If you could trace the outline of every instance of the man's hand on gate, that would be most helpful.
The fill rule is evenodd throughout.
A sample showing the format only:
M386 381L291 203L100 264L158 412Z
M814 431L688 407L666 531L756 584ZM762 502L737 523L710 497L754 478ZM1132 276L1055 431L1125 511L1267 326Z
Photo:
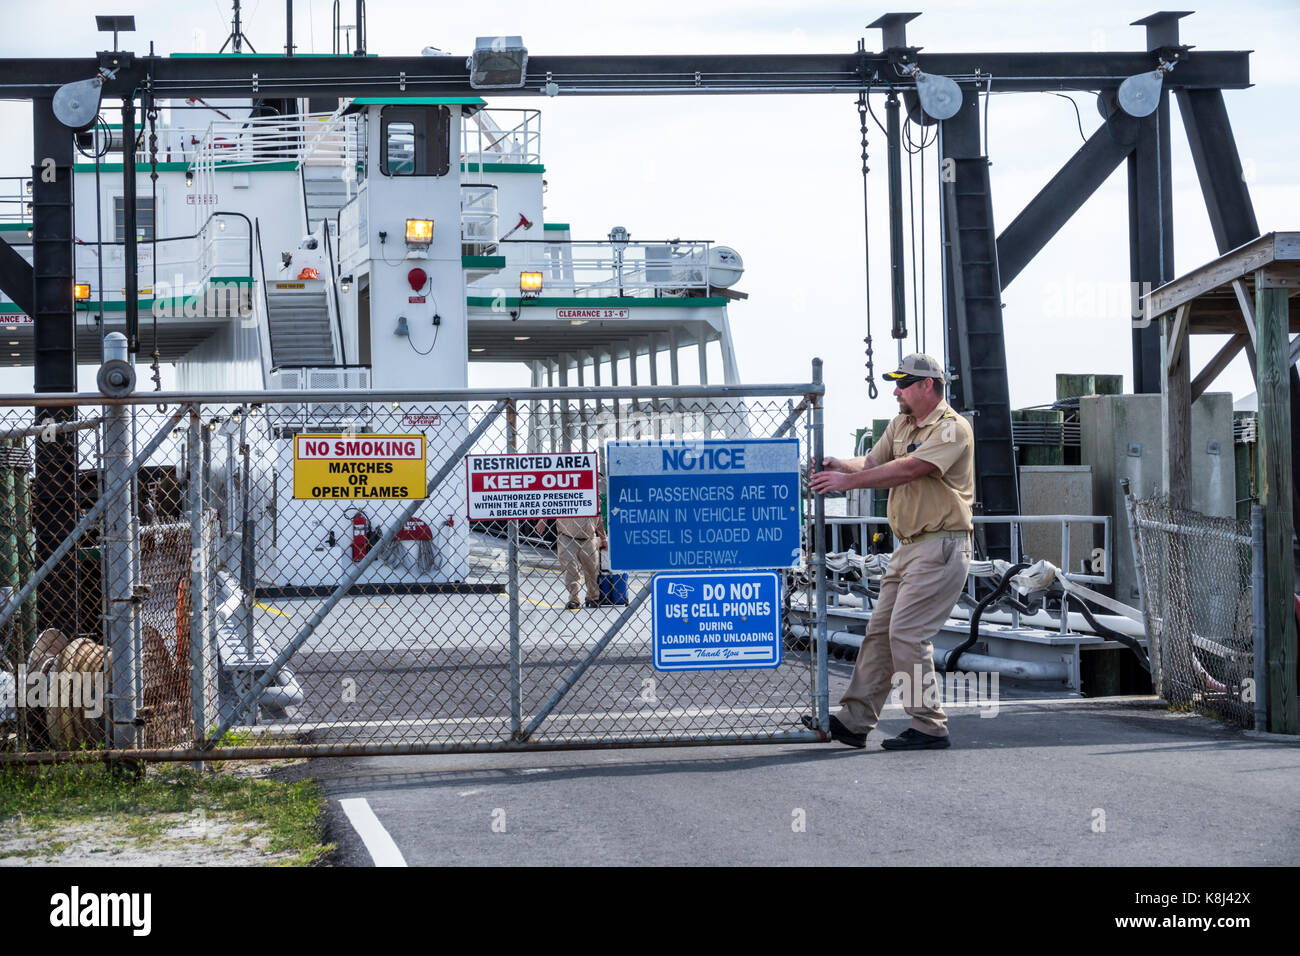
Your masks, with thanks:
M809 479L809 485L814 492L821 494L833 491L844 491L854 486L850 474L837 470L825 470L812 474ZM826 461L839 463L834 459L826 459Z

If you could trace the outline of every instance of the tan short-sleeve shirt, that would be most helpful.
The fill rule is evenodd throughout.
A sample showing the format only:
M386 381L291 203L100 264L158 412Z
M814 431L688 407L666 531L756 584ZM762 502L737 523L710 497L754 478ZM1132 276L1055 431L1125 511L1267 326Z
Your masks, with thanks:
M974 527L971 519L974 497L974 441L971 426L945 402L941 402L919 423L910 415L898 415L890 423L867 457L877 465L900 458L913 457L936 465L936 471L889 490L887 513L891 528L896 536L908 538L933 531L971 531Z
M588 517L576 518L558 518L555 522L556 531L569 537L581 540L600 536L603 531L600 515Z

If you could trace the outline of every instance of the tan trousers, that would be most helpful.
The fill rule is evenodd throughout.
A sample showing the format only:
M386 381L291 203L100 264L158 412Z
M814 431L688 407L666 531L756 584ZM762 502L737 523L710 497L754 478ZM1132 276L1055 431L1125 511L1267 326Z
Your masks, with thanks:
M563 578L571 601L581 602L579 588L580 574L585 580L587 600L599 600L600 594L597 578L598 568L597 538L576 539L557 532L557 556L563 570Z
M913 729L935 736L948 735L933 663L933 637L950 614L965 584L971 556L969 538L935 538L897 547L881 584L881 590L856 661L851 681L840 702L839 720L852 732L865 734L874 729L895 680L902 682L904 705Z

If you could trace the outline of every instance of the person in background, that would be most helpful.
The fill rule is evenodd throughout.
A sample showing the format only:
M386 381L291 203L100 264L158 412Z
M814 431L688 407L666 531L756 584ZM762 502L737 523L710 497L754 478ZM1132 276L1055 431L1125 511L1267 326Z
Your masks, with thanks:
M600 604L601 596L598 583L599 550L607 547L606 533L599 515L587 517L554 519L557 556L563 570L564 582L570 597L565 609L576 610L583 606L579 588L580 579L585 583L587 608L595 608ZM536 531L542 532L545 526L545 519L536 521Z

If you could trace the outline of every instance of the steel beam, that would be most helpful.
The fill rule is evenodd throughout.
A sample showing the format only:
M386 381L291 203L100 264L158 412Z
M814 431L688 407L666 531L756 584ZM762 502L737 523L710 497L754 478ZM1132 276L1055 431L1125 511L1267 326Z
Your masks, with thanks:
M238 57L136 57L131 53L103 53L96 58L0 59L6 97L20 99L51 97L60 84L92 77L101 63L122 68L105 86L104 96L122 98L143 86L146 74L152 74L154 96L198 96L213 97L355 95L475 95L462 57L394 57L246 55ZM857 92L868 78L875 89L915 90L914 81L897 73L886 54L849 52L804 54L530 56L523 88L491 91L493 98L542 95L548 78L557 84L561 95L593 95ZM1151 52L1075 52L991 53L921 53L915 60L922 70L981 87L990 74L1000 91L1091 90L1116 89L1126 77L1155 68ZM1207 51L1193 50L1164 81L1167 89L1244 89L1250 85L1248 51Z
M34 324L34 390L37 394L65 392L76 388L72 185L73 141L70 130L53 115L51 98L33 100L33 279L30 314ZM35 442L35 480L32 486L32 514L35 536L35 563L39 566L52 556L77 523L77 461L75 432L58 433L52 442ZM37 631L55 627L70 635L81 631L75 556L68 556L55 566L37 596ZM60 424L72 419L74 408L40 405L35 410L35 426L50 420Z
M1258 237L1260 233L1223 97L1219 90L1180 90L1175 93L1219 253L1223 254Z
M900 341L900 352L908 333L906 314L906 299L903 254L903 209L902 198L900 101L897 95L890 92L885 105L886 119L890 238L892 338Z
M1137 139L1137 121L1118 110L1089 139L1006 228L998 238L998 259L1002 289L1006 288L1127 157L1131 154Z
M940 203L941 228L943 247L944 281L946 286L945 313L948 353L945 357L946 369L956 377L955 387L950 389L952 405L960 411L972 409L974 400L970 387L970 373L964 325L964 312L958 305L961 299L959 272L955 267L957 255L954 243L957 225L953 220L954 213L946 199ZM950 195L947 187L957 160L981 155L978 95L973 91L963 91L963 103L957 114L940 124L939 144L941 163L940 182L941 198Z
M0 290L7 296L25 313L30 316L34 314L33 293L34 274L32 265L24 259L8 242L0 241Z
M1135 394L1161 393L1164 380L1160 326L1142 317L1138 305L1142 294L1173 279L1172 205L1168 99L1165 92L1156 113L1139 125L1135 149L1128 159L1129 203L1130 279L1138 294L1130 296L1134 321L1132 330L1133 370L1132 389Z

